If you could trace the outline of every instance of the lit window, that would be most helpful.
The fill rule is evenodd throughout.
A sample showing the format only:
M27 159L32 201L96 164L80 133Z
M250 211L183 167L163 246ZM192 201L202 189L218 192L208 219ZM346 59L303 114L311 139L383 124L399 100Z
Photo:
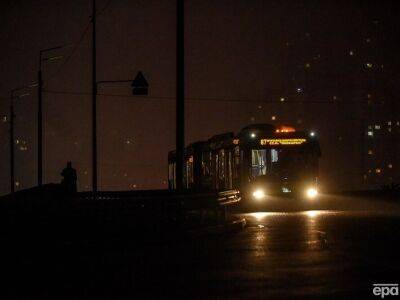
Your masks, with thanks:
M305 68L310 68L310 63L306 63L305 66Z
M282 96L280 99L281 102L284 102L285 100L284 96L283 98Z
M400 121L397 121L396 125L399 126L400 126Z
M372 68L373 64L372 66L372 63L366 63L366 67L368 68Z
M21 143L20 142L18 139L14 142L17 144Z
M368 150L368 155L372 155L373 154L373 150Z
M271 162L274 163L274 162L278 162L278 151L275 149L271 149Z
M272 115L271 120L275 121L273 120L276 120L276 116L273 116Z
M252 150L252 176L256 177L257 176L266 175L267 169L266 163L267 163L266 149L261 149L257 150Z
M392 130L390 126L388 129L388 132L391 132Z
M351 49L351 51L349 51L349 55L352 56L354 55L354 53Z
M392 122L390 121L389 120L387 124L390 126L392 125Z
M378 169L375 169L375 171L377 174L381 173L381 169L380 168L376 168Z
M381 128L380 125L375 125L375 129L379 130Z
M7 116L3 116L2 120L4 121L2 122L7 122Z
M370 125L369 124L368 129L372 129L372 125Z
M373 131L369 131L367 132L368 136L372 136L371 137L373 136Z
M388 168L391 169L393 168L393 165L392 164L388 164Z
M18 187L20 186L20 182L19 181L15 181L15 186Z

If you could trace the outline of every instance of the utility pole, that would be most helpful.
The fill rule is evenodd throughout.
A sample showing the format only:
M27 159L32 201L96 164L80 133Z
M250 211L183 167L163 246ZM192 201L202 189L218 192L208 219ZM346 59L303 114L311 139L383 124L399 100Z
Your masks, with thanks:
M93 196L96 197L97 189L97 98L97 92L96 69L96 0L93 0L92 3L92 188Z
M183 190L183 174L185 139L185 110L184 106L185 102L184 77L184 0L177 0L177 6L176 51L176 81L177 79L176 88L176 158L176 187L178 191Z
M37 157L37 170L38 186L42 186L43 182L43 121L42 102L43 88L42 67L42 63L46 61L54 61L59 59L64 56L45 57L44 59L44 54L52 51L60 49L67 45L63 45L61 46L53 47L45 49L40 50L39 53L38 82L37 80L38 89L38 94L37 127L37 152L38 150Z
M42 51L40 51L39 59L38 82L38 109L37 114L38 112L37 119L37 143L38 141L37 148L37 164L38 164L37 168L37 172L38 186L42 186L43 180L43 152L42 121L42 89L43 85L42 74Z
M14 94L14 90L11 91L10 100L10 135L9 139L10 155L10 190L11 194L13 194L15 190L15 177L14 172L15 168L14 163L14 107L13 102Z

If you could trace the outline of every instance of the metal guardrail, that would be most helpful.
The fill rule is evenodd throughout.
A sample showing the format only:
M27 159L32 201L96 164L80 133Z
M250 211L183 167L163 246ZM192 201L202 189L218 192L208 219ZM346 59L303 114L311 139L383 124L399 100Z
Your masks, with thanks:
M58 218L55 216L63 216L67 219L73 220L77 219L98 224L104 224L110 221L129 224L136 218L148 216L153 216L161 222L166 222L171 220L175 222L182 222L192 212L202 214L207 211L212 212L218 219L226 217L227 208L241 200L240 194L238 190L216 191L184 191L180 192L168 190L119 191L102 191L97 193L95 198L92 192L67 193L60 184L52 184L16 192L13 196L1 197L0 210L11 218L15 215L26 216L31 215L35 217L52 218Z
M198 209L205 208L210 208L220 206L225 206L237 203L241 200L240 192L236 190L219 191L186 191L180 192L168 190L144 190L142 191L105 191L97 192L96 197L95 198L92 192L81 192L76 194L76 198L79 200L94 201L116 201L120 200L136 202L144 205L148 204L153 205L175 205L179 204L186 208Z

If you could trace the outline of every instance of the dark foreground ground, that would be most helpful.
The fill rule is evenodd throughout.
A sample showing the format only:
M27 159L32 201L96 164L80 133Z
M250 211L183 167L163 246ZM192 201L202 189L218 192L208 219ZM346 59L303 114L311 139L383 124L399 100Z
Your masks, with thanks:
M277 199L238 208L234 215L247 218L247 227L239 232L171 240L161 242L150 237L144 241L135 232L122 238L117 235L106 235L107 238L83 236L77 240L69 239L61 240L54 232L54 240L49 235L45 238L2 239L1 271L6 277L2 281L1 293L7 295L1 299L121 299L148 298L251 298L255 299L276 298L378 298L372 294L372 283L400 283L400 205L393 201L323 195L318 201L295 203ZM145 222L158 222L150 214Z

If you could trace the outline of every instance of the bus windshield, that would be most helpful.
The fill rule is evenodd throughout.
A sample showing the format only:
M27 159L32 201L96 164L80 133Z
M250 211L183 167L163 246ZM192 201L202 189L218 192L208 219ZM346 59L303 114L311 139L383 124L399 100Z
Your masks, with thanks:
M256 177L266 175L277 175L286 176L289 174L295 175L303 172L306 167L309 160L309 153L302 147L290 147L292 148L268 149L253 149L251 152L251 176Z

